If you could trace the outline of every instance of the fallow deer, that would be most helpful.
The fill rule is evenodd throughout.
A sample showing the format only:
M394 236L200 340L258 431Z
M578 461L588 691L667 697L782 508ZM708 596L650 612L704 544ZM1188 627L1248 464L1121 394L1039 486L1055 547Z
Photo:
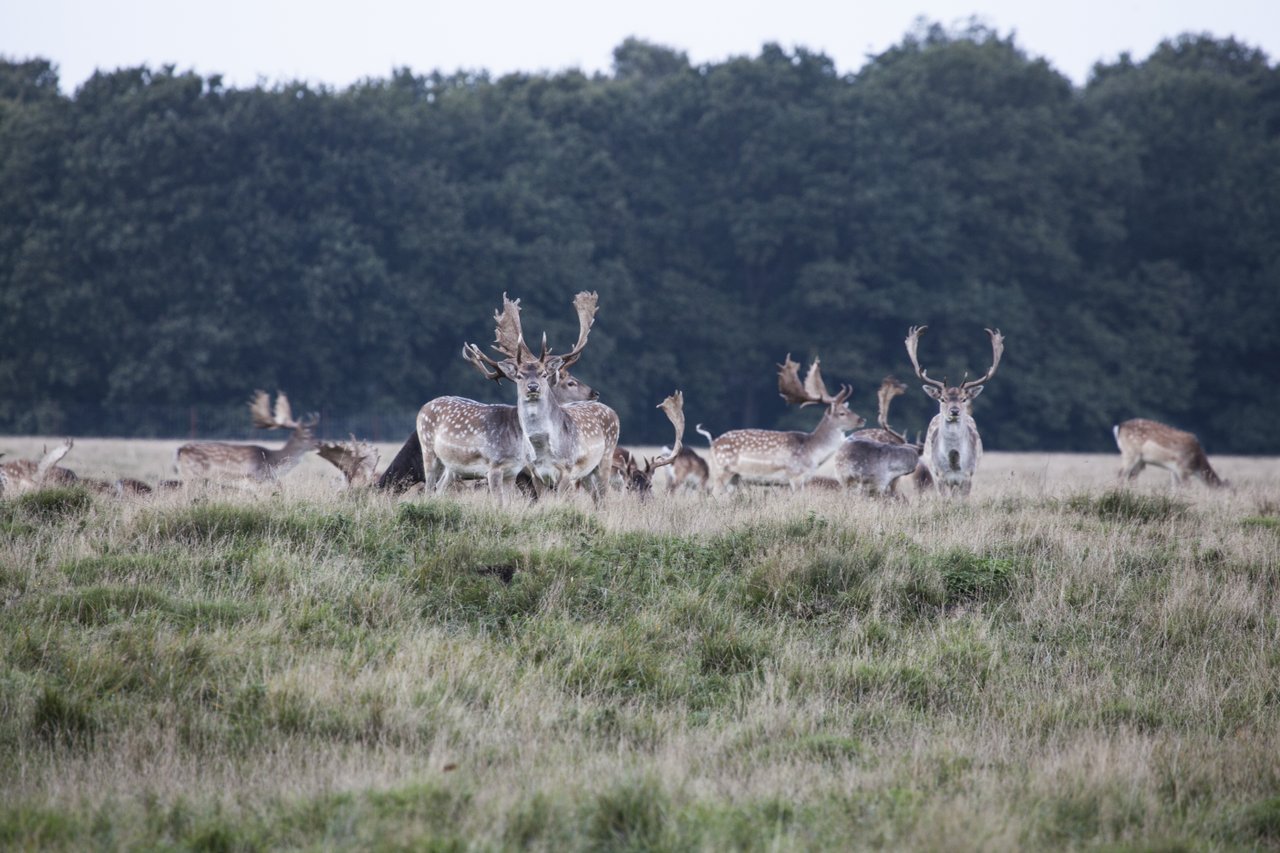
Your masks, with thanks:
M1119 477L1132 481L1147 465L1169 469L1172 484L1176 486L1184 482L1190 477L1197 477L1211 487L1226 487L1230 484L1219 477L1210 464L1206 454L1195 435L1152 420L1142 419L1130 419L1113 427L1113 434L1122 455L1122 463Z
M1003 337L998 330L987 329L993 352L992 366L981 378L950 387L945 382L929 378L919 364L917 353L918 339L927 327L912 326L904 342L917 376L926 383L922 390L939 404L941 410L930 422L921 455L937 487L951 495L968 496L972 487L972 479L983 452L982 442L971 412L972 401L982 392L984 385L995 373L1003 353Z
M391 462L376 481L376 489L402 493L425 481L422 447L416 427ZM562 370L552 388L552 393L561 404L566 403L599 399L599 393L573 376L566 370ZM516 406L505 404L486 404L468 400L476 407L494 405L500 412L500 417L507 419L514 427L519 427ZM447 399L462 400L467 398L454 397Z
M846 433L862 426L866 421L848 408L846 402L853 389L845 384L834 397L828 392L820 374L819 360L815 359L802 383L798 376L799 364L791 360L789 355L779 368L779 391L785 402L802 406L823 404L828 408L816 428L812 432L745 429L729 431L711 441L712 458L716 472L714 476L714 492L722 492L732 483L741 481L770 484L788 484L793 491L802 488L815 472L839 447Z
M710 481L710 470L708 464L698 453L688 446L682 446L674 456L672 464L666 468L666 487L669 494L673 493L682 488L686 490L701 492L707 489ZM660 451L662 455L673 455L669 448L664 447Z
M461 398L442 398L423 408L417 423L428 484L438 475L437 491L461 473L487 477L491 488L501 496L516 475L528 469L537 490L548 484L564 488L583 479L597 501L607 489L619 432L618 416L611 408L594 401L563 403L553 394L555 383L582 355L596 311L597 295L583 292L573 300L579 319L579 338L572 350L564 355L552 355L544 335L541 355L535 358L523 339L518 302L504 298L503 310L494 314L497 323L494 348L505 357L499 362L487 356L474 344L464 345L463 357L487 378L500 383L505 378L517 386L516 420L512 422L506 417Z
M343 475L348 489L367 487L373 484L380 455L378 450L368 443L359 441L352 435L348 442L322 442L318 448L318 455L338 468Z
M51 450L45 450L40 461L22 460L14 460L0 464L0 494L16 494L41 488L48 485L59 486L73 485L80 480L75 473L56 464L74 447L74 439L68 438Z
M912 474L920 463L921 448L900 442L885 442L866 437L862 434L869 431L859 431L845 441L836 453L834 463L837 479L845 487L855 486L870 496L896 496L896 482L899 477Z
M615 473L621 474L613 480L625 491L633 492L644 498L651 494L654 475L659 469L675 464L683 449L683 435L685 426L682 392L677 390L656 407L664 411L675 430L675 442L671 450L664 447L658 457L644 457L642 465L635 455L621 448L614 449Z
M248 479L254 481L274 481L291 471L305 455L318 445L311 431L318 419L314 414L300 420L294 420L286 394L278 392L273 412L270 407L270 396L259 389L250 403L253 426L259 429L288 429L292 431L286 445L275 450L256 445L221 442L203 442L183 444L175 452L175 467L184 480L207 479Z

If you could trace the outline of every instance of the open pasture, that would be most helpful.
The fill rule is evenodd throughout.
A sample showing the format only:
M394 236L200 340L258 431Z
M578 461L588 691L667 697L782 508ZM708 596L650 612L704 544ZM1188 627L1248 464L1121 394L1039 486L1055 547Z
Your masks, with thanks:
M1069 848L1253 849L1280 845L1280 460L1212 457L1235 490L1169 489L1167 474L1147 471L1129 491L1113 489L1118 457L988 453L967 502L909 495L909 502L873 502L838 493L751 489L721 499L659 493L646 503L614 494L597 510L584 494L498 509L483 491L401 499L339 490L339 474L313 454L277 487L183 491L130 500L52 489L0 502L0 847L205 849L455 847L560 849ZM64 462L83 476L169 477L174 443L82 440ZM42 440L0 438L0 452L32 458Z

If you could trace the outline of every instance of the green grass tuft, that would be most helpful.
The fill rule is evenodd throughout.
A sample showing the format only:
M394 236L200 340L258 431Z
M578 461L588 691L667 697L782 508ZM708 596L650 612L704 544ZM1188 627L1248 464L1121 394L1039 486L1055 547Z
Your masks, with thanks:
M1066 500L1068 508L1078 513L1095 516L1105 521L1124 523L1148 523L1168 521L1186 516L1188 509L1188 503L1169 496L1146 494L1124 489L1107 491L1099 496L1077 495Z

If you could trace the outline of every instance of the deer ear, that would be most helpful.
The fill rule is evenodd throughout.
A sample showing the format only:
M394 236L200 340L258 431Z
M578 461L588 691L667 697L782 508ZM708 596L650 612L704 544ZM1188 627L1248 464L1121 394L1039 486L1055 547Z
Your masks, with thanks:
M926 385L921 387L928 396L937 401L941 401L941 391L936 386L930 385Z
M968 399L971 400L980 395L985 386L981 385L977 385L968 389Z
M559 356L552 356L546 360L544 368L551 384L553 385L557 384L561 378L564 367L564 360Z

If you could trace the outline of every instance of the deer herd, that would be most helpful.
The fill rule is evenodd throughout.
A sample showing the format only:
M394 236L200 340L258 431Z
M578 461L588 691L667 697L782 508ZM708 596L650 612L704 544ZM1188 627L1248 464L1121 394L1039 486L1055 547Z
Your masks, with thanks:
M548 491L586 490L598 504L611 488L648 496L660 472L667 490L724 493L746 484L784 485L793 490L820 488L853 490L870 496L901 498L897 481L909 477L918 490L959 497L968 496L984 449L971 406L1000 365L1005 340L998 330L987 330L992 350L991 365L982 377L953 386L928 376L916 352L926 326L911 327L903 344L924 392L940 405L921 442L913 443L887 423L891 401L909 388L891 375L879 386L877 427L867 428L865 419L848 407L853 387L844 383L834 395L828 390L816 357L801 381L800 366L788 354L778 372L779 395L791 406L822 406L822 415L811 432L736 428L714 437L699 424L695 429L709 441L709 461L682 443L685 425L683 392L676 391L658 404L674 427L674 442L653 458L640 458L619 446L620 418L593 389L570 374L586 348L597 310L598 294L582 292L572 301L580 329L576 342L564 353L553 352L544 333L536 355L524 339L519 301L506 298L495 316L494 358L472 343L464 344L462 357L487 379L515 386L515 404L488 404L457 396L435 397L420 408L413 431L389 466L379 475L377 449L363 441L321 442L315 438L316 415L295 419L286 395L258 391L249 404L254 428L288 431L286 443L278 448L223 442L193 442L177 448L174 462L180 480L161 481L156 488L174 488L197 481L276 482L313 450L340 470L349 489L376 489L399 494L417 488L438 494L467 481L489 490L501 504L520 493L535 499ZM1122 458L1121 478L1132 479L1147 465L1168 469L1175 485L1195 476L1211 486L1228 485L1214 471L1195 436L1154 421L1133 418L1113 427ZM81 477L58 464L74 445L69 438L37 460L0 461L0 495L54 485L79 484L119 495L150 493L153 487L129 477L110 482ZM829 461L835 477L817 474Z

